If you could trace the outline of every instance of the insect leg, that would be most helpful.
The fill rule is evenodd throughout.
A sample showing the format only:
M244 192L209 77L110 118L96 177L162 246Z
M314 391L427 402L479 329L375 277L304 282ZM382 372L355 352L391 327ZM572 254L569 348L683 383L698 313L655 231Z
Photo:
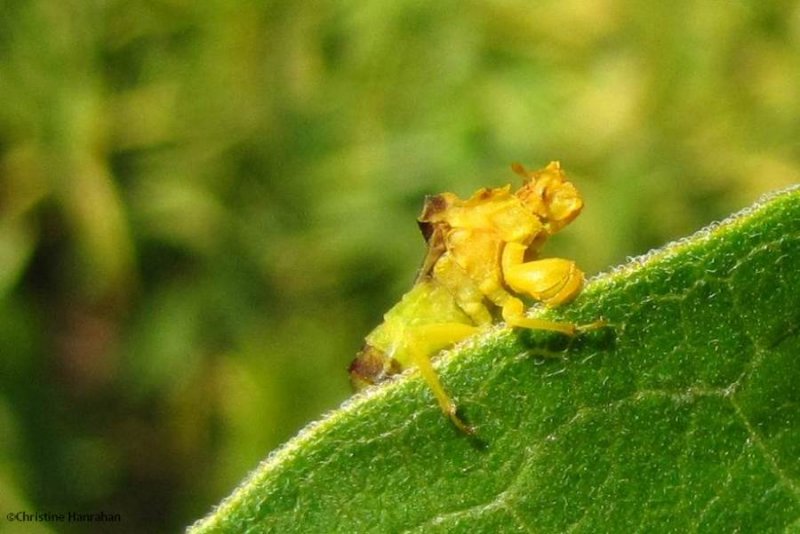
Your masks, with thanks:
M455 426L466 434L474 434L474 429L463 421L457 414L457 407L444 388L431 362L431 356L441 350L475 333L478 327L461 323L437 323L433 324L415 326L409 329L406 343L406 347L426 382L431 389L442 411L448 416Z
M503 318L509 326L529 329L555 331L570 335L574 335L579 329L574 323L558 322L535 318L527 317L524 313L524 305L522 301L511 296L504 304L502 310L502 314Z
M526 294L551 306L556 306L570 301L581 291L584 281L584 276L581 270L571 261L558 258L553 258L524 262L524 257L527 247L519 243L512 242L505 245L502 255L501 263L504 280L509 287L519 294Z
M524 262L525 246L518 243L507 243L504 248L501 261L504 279L507 285L519 294L526 294L552 307L568 302L578 294L583 286L584 276L574 263L568 260L553 258ZM515 297L509 297L502 304L502 314L505 321L511 326L562 332L568 335L573 335L580 331L595 329L603 326L607 323L603 319L584 325L577 325L527 317L524 313L524 306L521 300Z

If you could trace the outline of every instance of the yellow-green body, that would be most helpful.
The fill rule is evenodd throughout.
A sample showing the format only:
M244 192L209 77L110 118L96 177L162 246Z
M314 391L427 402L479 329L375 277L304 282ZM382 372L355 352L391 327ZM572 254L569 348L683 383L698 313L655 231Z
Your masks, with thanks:
M568 323L559 323L525 317L522 296L554 306L568 302L580 292L585 277L573 262L559 258L537 259L539 250L549 236L561 229L577 216L583 205L580 195L562 172L558 163L554 162L541 171L528 172L518 165L513 169L524 178L523 186L513 193L510 186L480 190L465 201L450 193L428 197L418 222L428 245L428 251L415 285L384 316L384 321L367 336L365 346L349 367L351 378L356 388L379 383L408 368L418 368L434 393L442 409L461 430L473 432L456 414L456 406L444 390L430 361L436 353L502 318L512 327L553 330L572 335L581 327Z
M430 280L426 280L417 284L394 306L384 315L384 321L365 338L366 344L381 351L385 357L396 361L402 369L414 366L414 360L405 346L410 333L422 326L437 324L461 324L474 326L473 320L457 305L451 293L443 286Z

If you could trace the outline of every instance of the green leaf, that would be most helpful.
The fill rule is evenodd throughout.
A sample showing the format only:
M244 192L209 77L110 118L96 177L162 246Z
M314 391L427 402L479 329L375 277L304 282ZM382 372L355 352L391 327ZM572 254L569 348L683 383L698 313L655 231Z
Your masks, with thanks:
M586 323L602 316L614 326L566 340L556 335L495 329L441 356L439 367L443 381L479 434L475 439L460 434L440 412L430 392L416 372L357 396L276 451L219 507L193 527L193 532L334 532L671 531L779 531L800 529L800 219L800 187L772 196L729 219L592 280L574 304L555 310L537 310L540 315Z

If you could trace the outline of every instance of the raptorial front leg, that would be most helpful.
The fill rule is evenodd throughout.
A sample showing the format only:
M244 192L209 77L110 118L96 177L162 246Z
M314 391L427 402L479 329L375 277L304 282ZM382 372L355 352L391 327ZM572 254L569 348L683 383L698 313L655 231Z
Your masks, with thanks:
M584 281L584 274L572 261L559 258L550 258L532 261L524 262L524 257L527 247L519 243L507 243L503 250L501 262L504 279L507 285L516 292L520 294L525 294L550 306L556 306L570 301L581 291Z
M569 302L581 291L584 281L584 273L571 261L558 258L550 258L525 262L524 255L527 247L519 243L506 243L502 255L501 263L505 284L516 293L527 295L552 307ZM511 326L562 332L569 335L573 335L580 331L598 328L605 325L605 321L601 320L585 325L577 325L570 323L557 322L527 317L524 313L524 306L521 300L515 297L511 297L503 303L502 314L505 321Z

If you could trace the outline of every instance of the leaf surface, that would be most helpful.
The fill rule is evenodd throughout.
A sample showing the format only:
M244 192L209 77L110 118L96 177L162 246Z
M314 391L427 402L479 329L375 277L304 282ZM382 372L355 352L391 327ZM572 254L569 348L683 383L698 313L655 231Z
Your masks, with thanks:
M540 316L585 323L604 316L613 326L569 339L547 333L514 331L498 327L439 357L441 378L479 434L474 440L459 433L441 413L421 378L415 372L358 396L306 429L262 463L240 487L206 518L191 527L196 532L433 532L760 531L800 530L800 187L770 196L729 219L593 279L574 304L554 310L535 310Z

